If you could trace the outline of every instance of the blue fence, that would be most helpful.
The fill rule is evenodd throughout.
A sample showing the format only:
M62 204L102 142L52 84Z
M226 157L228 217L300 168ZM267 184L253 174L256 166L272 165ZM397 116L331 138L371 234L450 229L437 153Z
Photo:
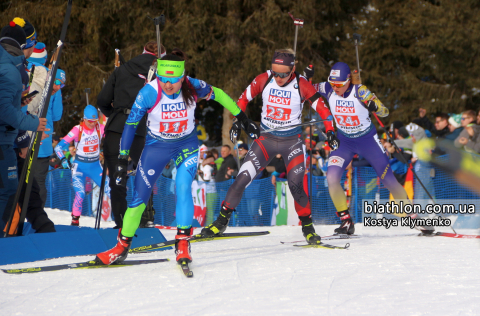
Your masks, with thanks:
M271 220L275 197L275 189L269 177L265 179L256 180L245 190L242 200L230 222L230 226L267 226L271 225ZM378 180L373 168L369 167L353 168L352 177L352 190L350 200L350 211L357 223L362 220L362 199L388 199L390 193ZM458 184L448 175L439 169L424 165L416 172L435 199L460 199L467 200L480 199L479 195ZM47 186L48 194L46 207L55 208L71 211L74 197L70 170L59 169L51 172L47 178ZM153 203L155 211L155 224L170 226L175 219L175 183L170 179L161 176L154 186L154 196ZM329 195L326 177L312 177L312 216L315 223L324 224L336 224L341 222L336 216L333 203ZM206 196L207 204L206 224L211 223L219 214L221 202L225 199L226 194L233 180L209 185ZM86 192L86 197L83 203L83 216L92 216L92 182L87 179ZM134 176L127 181L127 200L131 201ZM415 195L425 199L425 193L419 184L415 183ZM343 176L342 185L346 182Z

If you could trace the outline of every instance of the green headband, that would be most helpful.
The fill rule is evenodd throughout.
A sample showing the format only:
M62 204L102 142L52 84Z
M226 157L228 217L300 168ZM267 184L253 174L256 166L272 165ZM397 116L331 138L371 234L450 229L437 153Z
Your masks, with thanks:
M161 60L157 60L157 74L160 76L164 76L179 77L184 75L184 67L185 61L181 61Z

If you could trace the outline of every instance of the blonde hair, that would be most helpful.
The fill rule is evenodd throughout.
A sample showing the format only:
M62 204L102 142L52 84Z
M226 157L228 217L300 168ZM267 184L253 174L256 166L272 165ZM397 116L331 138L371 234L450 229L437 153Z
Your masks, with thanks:
M285 48L283 49L279 49L275 50L275 52L280 53L285 53L295 55L295 53L293 49L289 48Z

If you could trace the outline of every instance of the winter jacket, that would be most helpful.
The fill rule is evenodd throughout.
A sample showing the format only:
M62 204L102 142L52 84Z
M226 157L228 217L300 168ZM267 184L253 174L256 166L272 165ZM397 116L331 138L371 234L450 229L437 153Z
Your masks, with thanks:
M59 89L55 94L51 96L48 109L46 119L47 117L47 127L51 130L43 133L50 135L41 141L41 143L38 155L39 158L45 158L51 156L53 153L52 138L52 134L54 131L54 122L58 121L62 118L63 110L62 93Z
M222 164L215 177L215 182L220 182L228 180L226 177L228 170L231 169L235 170L238 169L237 164L233 156L231 154L226 157L222 163Z
M471 126L473 129L474 133L473 137L469 135L467 129L464 129L456 139L454 143L455 146L459 148L463 148L467 151L469 152L480 153L480 125L475 124ZM459 140L462 136L468 140L467 144L464 145L460 144Z
M133 58L125 64L119 67L114 71L101 91L97 98L97 104L103 114L109 118L107 125L107 130L122 133L127 119L129 111L134 103L138 93L145 86L148 75L149 68L157 57L150 54L143 54ZM146 123L144 117L140 122L136 131L137 136L146 136Z
M22 80L22 71L26 77L24 65L25 59L24 55L13 56L4 49L3 42L0 46L0 131L0 145L13 145L18 133L18 129L35 131L40 123L38 117L31 115L25 115L21 109L21 97L24 87Z

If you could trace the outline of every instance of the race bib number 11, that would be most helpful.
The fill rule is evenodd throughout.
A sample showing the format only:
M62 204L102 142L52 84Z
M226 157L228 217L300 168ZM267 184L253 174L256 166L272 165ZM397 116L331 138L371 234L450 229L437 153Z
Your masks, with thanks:
M184 121L170 122L161 122L160 124L160 128L159 132L164 133L180 133L185 132L187 128L187 124L188 120L182 120Z

